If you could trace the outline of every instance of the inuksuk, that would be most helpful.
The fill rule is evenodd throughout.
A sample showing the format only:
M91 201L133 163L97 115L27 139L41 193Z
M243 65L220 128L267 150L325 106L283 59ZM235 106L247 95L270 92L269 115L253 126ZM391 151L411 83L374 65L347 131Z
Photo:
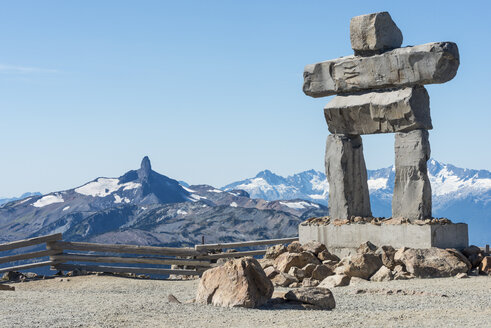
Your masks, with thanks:
M325 157L325 168L329 186L329 219L348 222L356 217L360 221L372 217L361 135L387 133L395 133L395 183L392 204L392 218L398 218L407 223L432 221L431 187L427 171L427 162L430 156L429 132L432 128L428 92L423 85L445 83L456 75L459 64L458 46L452 42L436 42L413 46L402 47L403 35L387 11L353 17L350 24L350 39L354 55L343 57L305 66L303 92L313 98L336 95L324 108L324 114L330 133L327 139ZM388 234L395 233L394 237L405 243L412 244L397 232L380 231L370 238L369 227L357 227L361 231L348 230L348 239L353 239L355 235L362 236L353 240L353 245L369 240L374 242L376 238L386 239ZM342 233L334 227L336 231L332 237L313 237L327 234L318 231L300 232L300 239L320 239L329 246L336 239L342 238ZM467 227L458 226L459 241L467 244ZM426 244L433 247L436 242L430 241Z

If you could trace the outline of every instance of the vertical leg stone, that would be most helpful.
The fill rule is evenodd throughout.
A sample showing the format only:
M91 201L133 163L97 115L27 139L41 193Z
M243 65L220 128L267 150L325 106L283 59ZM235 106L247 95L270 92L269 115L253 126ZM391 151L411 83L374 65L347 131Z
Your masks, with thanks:
M360 216L367 217L371 216L371 211L367 181L367 173L363 153L362 136L351 136L332 134L327 137L325 160L325 168L329 186L329 198L328 203L330 216L335 219L337 218L344 219L353 216Z
M432 208L431 187L427 172L427 162L430 157L430 145L428 139L429 135L427 130L417 130L406 133L395 133L395 184L392 205L392 217L397 218L401 217L413 220L430 218Z

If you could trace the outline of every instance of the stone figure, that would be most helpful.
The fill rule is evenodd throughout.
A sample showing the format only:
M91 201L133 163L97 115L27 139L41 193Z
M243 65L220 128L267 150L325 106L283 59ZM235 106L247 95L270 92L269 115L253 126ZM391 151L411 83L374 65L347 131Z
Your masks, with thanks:
M330 133L326 144L325 167L330 188L328 204L331 218L345 219L354 216L371 217L366 168L363 155L362 134L395 133L395 184L392 205L392 218L402 217L411 220L431 218L431 188L427 172L427 161L430 156L430 150L428 130L432 129L428 92L423 85L447 82L455 76L459 65L459 54L457 44L450 42L437 42L400 48L404 37L387 11L353 17L350 24L350 39L354 55L343 57L305 66L303 91L307 95L315 98L336 95L325 107L324 114Z

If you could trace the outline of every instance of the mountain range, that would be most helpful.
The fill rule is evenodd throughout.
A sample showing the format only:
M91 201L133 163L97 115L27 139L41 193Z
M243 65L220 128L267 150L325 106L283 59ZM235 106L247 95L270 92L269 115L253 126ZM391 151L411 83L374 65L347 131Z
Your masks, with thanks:
M441 163L432 158L428 162L428 170L432 191L433 217L446 217L455 222L469 223L469 234L471 243L482 244L491 242L491 172L486 170L461 169L450 164ZM223 190L239 189L247 191L252 198L261 198L266 200L287 199L300 199L309 200L327 206L329 187L324 173L313 170L306 171L286 177L279 176L268 170L257 173L255 177L246 179L223 186ZM395 176L394 166L384 168L367 172L372 212L374 216L391 217L391 205Z
M124 243L144 245L193 245L201 242L203 236L207 242L224 242L241 240L262 239L297 235L297 225L310 216L327 215L327 207L314 202L295 199L270 201L250 198L248 193L242 190L233 190L225 191L206 185L191 185L171 179L152 170L150 160L146 157L142 160L140 169L132 170L117 178L109 178L101 177L75 188L43 195L36 195L4 204L0 208L0 243L40 235L62 232L65 240L111 243Z
M328 215L327 202L329 187L324 173L312 170L303 172L284 178L266 169L255 176L218 188L207 185L192 185L169 178L152 170L150 160L145 156L139 169L129 171L118 178L101 177L75 188L43 195L33 194L0 205L0 243L46 234L62 232L65 240L166 246L193 245L201 242L203 236L206 242L223 242L296 236L298 224L309 217ZM431 159L428 164L433 193L433 216L449 218L455 222L469 222L470 243L483 245L491 239L491 171L462 169ZM393 167L367 171L373 215L390 217L394 175Z

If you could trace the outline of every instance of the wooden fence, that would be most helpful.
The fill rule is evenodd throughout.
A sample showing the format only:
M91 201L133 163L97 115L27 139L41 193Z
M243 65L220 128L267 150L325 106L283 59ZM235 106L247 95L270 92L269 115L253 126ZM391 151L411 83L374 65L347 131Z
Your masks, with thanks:
M4 263L50 256L48 261L43 261L14 266L6 268L0 268L0 272L17 271L44 266L50 266L52 270L66 271L79 270L98 272L127 273L136 273L162 275L200 275L205 270L213 266L218 258L236 258L246 256L265 255L266 249L247 251L222 252L225 249L249 247L267 245L283 244L298 240L298 238L289 238L251 241L232 243L204 244L193 247L161 247L115 244L104 244L80 242L72 242L62 241L62 234L54 234L0 245L0 251L4 251L46 243L46 250L39 251L22 254L0 257L0 264ZM122 266L93 265L85 263L122 264L138 264L138 267ZM176 265L179 269L173 268L147 267L147 265ZM116 255L107 255L107 253L116 253Z

